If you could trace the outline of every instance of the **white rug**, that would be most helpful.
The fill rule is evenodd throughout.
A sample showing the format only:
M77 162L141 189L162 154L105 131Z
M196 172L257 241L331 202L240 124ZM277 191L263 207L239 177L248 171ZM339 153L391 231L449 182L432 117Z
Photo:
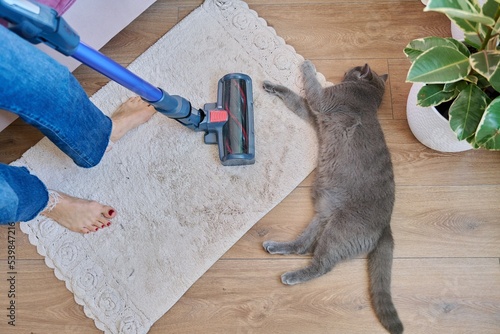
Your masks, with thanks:
M88 235L73 233L46 219L38 218L21 226L58 278L64 281L78 303L84 306L85 314L94 320L97 327L107 333L144 333L173 306L194 282L261 218L289 194L313 169L316 163L316 139L312 128L292 113L277 99L264 92L260 85L267 79L300 89L299 64L304 60L242 1L207 0L128 67L140 76L170 93L186 97L196 108L216 100L217 82L223 75L232 72L248 73L253 78L256 145L256 163L250 166L224 167L219 162L217 147L203 144L203 133L197 133L160 114L155 115L151 121L128 134L107 153L99 166L91 169L78 168L47 139L41 141L13 165L25 165L51 188L79 197L96 200L114 206L119 213L111 227ZM92 97L92 101L109 115L133 93L111 82Z

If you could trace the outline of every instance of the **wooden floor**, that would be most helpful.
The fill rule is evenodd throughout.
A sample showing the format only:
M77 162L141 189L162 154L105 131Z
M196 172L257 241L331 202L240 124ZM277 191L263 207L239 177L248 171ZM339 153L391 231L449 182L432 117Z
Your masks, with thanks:
M419 0L285 0L281 1L251 0L248 5L256 11L300 54L311 60L329 81L338 82L347 67L368 62L377 72L389 73L390 83L379 114L393 158L397 188L397 198L392 223L396 243L392 289L395 303L408 333L500 333L500 153L481 151L445 154L429 150L416 141L409 131L405 117L406 97L411 85L404 83L409 64L401 50L411 39L431 35L449 36L450 30L448 20L440 14L422 12L423 6ZM307 284L291 287L282 285L278 277L285 271L303 266L309 258L270 256L260 246L266 239L290 239L299 234L313 216L310 194L311 175L280 204L259 222L202 277L151 329L152 333L385 333L372 312L367 297L366 260L362 258L343 263L328 274ZM0 333L99 333L61 281L57 279L22 232L16 229L16 328L7 325L8 270L6 263L8 244L6 227L0 228ZM126 66L199 4L202 0L160 0L108 44L102 51ZM7 130L0 133L0 162L10 163L41 138L39 132L17 120ZM82 66L74 72L88 93L92 94L107 82L105 78Z

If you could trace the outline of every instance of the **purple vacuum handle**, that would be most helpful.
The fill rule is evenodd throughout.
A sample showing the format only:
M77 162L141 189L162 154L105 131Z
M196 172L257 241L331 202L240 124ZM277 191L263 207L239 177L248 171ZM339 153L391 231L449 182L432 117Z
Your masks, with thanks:
M131 72L113 60L108 58L98 51L93 49L81 41L71 55L75 59L86 65L139 95L148 102L154 102L159 101L162 97L162 91Z
M88 46L84 43L80 42L71 55L72 57L139 95L146 101L154 106L160 112L169 117L177 120L184 125L193 129L197 129L203 117L197 109L192 108L190 102L179 96L172 96L161 89L152 85L113 60L107 57L98 51Z

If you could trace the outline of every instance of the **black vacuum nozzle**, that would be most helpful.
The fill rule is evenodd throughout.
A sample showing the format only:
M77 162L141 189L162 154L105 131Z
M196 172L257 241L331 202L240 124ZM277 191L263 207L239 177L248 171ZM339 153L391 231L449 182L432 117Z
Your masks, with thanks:
M218 89L218 98L216 104L206 104L204 108L207 125L204 130L208 132L205 136L205 143L210 144L218 144L220 159L223 165L229 166L254 164L255 160L255 151L254 128L252 83L251 78L247 75L239 73L229 73L219 80Z

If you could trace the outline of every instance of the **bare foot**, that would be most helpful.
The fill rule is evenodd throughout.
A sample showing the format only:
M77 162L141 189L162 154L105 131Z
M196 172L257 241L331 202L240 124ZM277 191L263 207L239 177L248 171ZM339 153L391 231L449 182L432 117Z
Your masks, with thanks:
M103 205L97 202L76 198L60 192L50 191L49 206L40 214L53 220L72 231L82 233L94 232L100 229L111 225L110 219L116 217L116 210L109 206Z
M117 141L129 131L146 122L153 116L156 111L153 106L150 105L139 97L137 96L129 99L119 107L111 117L113 125L110 140L113 143Z

